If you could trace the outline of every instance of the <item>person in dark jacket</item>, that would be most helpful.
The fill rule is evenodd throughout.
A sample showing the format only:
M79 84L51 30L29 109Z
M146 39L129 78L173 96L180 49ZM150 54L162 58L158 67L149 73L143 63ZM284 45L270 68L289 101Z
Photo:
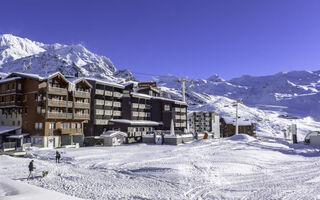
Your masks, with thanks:
M59 152L57 150L56 153L56 163L60 163L60 160L61 156Z
M35 168L33 162L35 161L33 160L32 159L28 166L29 170L29 174L28 179L32 176L33 179L34 177L34 176L33 172Z

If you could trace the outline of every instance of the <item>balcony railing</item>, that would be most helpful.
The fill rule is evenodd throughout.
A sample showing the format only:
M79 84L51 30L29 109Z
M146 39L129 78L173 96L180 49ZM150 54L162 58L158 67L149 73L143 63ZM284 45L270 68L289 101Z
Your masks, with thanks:
M115 111L117 110L113 111L113 116L121 116L121 111Z
M75 108L89 109L90 108L90 104L89 103L81 102L75 102Z
M72 101L57 100L53 100L49 99L48 102L48 106L53 107L72 107Z
M104 95L107 96L108 96L112 97L113 93L112 91L105 90L105 91Z
M0 102L0 106L22 106L22 101L6 101L4 102Z
M117 108L121 107L121 102L113 102L113 106L115 107L119 107Z
M74 97L81 98L90 98L90 92L80 91L75 91L74 95L76 96Z
M98 125L108 125L108 120L104 119L95 119L95 124Z
M112 114L112 110L105 110L104 114L107 116L111 116Z
M56 112L58 113L53 112L49 112L48 114L47 112L47 118L52 119L66 119L67 117L67 113L60 113Z
M139 104L139 109L145 109L145 107L146 109L145 104Z
M95 104L98 105L104 105L104 100L99 99L95 99Z
M111 108L112 104L112 101L105 101L105 106L110 106Z
M80 128L81 129L77 128L61 128L60 131L61 134L70 134L68 135L75 134L82 134L83 132L84 131Z
M96 89L95 92L95 94L100 95L104 95L104 90L98 89Z
M174 109L175 112L180 112L182 110L180 108L176 107Z
M67 95L68 92L66 88L61 88L49 87L48 90L48 94L63 95Z
M90 119L90 115L88 114L75 114L74 117L74 119L78 119L89 120Z
M114 91L113 96L117 98L121 98L123 95L123 94L119 92L115 92Z

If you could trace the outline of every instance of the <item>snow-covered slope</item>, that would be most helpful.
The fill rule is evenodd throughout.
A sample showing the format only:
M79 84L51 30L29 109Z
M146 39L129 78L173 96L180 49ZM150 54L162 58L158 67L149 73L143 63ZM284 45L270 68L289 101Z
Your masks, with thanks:
M130 72L123 73L117 71L110 59L106 58L107 57L97 55L89 51L81 44L76 45L46 44L30 41L29 39L17 37L9 34L0 35L0 71L3 72L24 71L28 73L35 73L44 76L53 72L59 71L67 75L75 75L75 73L79 73L84 76L102 78L116 82L135 79Z
M207 79L194 79L194 89L188 89L188 93L191 94L194 92L199 94L206 95L224 96L233 99L241 98L246 105L248 105L264 109L282 111L284 115L300 117L306 117L310 116L319 121L320 117L320 71L293 71L286 73L279 73L274 75L255 77L246 75L239 78L235 78L228 81L221 78L217 75L212 76ZM181 87L177 80L179 78L172 75L156 77L153 79L158 82L159 85L166 87L173 88L177 90Z

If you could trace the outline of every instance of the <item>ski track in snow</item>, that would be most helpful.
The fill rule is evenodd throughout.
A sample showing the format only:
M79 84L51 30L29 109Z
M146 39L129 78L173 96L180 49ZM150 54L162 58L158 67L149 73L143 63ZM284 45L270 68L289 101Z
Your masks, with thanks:
M319 149L301 144L293 145L280 139L264 138L262 142L257 140L249 141L221 139L217 140L203 140L180 146L154 145L135 144L112 148L104 147L91 147L76 149L61 149L62 157L62 163L56 164L54 158L55 150L34 148L29 151L29 158L14 158L6 156L0 156L0 175L62 193L86 199L320 199L320 166ZM45 178L40 178L26 181L28 161L34 159L38 176L42 170L49 170L49 175Z

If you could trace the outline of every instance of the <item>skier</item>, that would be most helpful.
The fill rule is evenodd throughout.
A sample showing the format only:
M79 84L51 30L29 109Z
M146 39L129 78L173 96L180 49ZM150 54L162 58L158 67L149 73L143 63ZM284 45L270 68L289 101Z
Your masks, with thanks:
M57 149L56 154L56 163L60 163L60 160L61 156L59 152L58 151Z
M34 160L30 160L32 161L30 162L28 167L29 169L29 174L28 179L29 179L31 175L33 179L34 177L33 171L35 168L33 164Z

